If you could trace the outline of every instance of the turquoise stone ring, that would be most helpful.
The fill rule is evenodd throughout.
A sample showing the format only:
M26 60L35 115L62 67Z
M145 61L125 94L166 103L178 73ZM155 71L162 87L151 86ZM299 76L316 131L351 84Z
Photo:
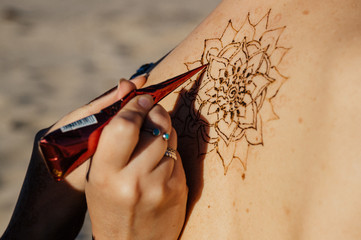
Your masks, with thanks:
M152 130L153 137L154 136L159 136L161 132L160 131L160 130L156 128Z
M168 133L164 133L162 136L163 139L167 141L169 138L169 134Z
M163 133L163 135L160 129L156 128L152 129L149 129L143 128L143 130L150 133L154 136L160 136L162 134L162 138L166 141L168 140L170 136L169 135L168 133Z

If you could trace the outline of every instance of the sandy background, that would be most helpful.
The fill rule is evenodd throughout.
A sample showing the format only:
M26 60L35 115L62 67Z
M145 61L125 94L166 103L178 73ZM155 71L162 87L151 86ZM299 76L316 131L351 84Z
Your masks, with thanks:
M39 130L50 125L67 112L84 104L96 96L115 85L120 77L128 77L143 63L155 61L174 47L216 7L221 0L77 0L47 1L43 0L0 0L0 166L0 235L5 230L18 196L30 156L34 134ZM89 221L77 239L90 239Z

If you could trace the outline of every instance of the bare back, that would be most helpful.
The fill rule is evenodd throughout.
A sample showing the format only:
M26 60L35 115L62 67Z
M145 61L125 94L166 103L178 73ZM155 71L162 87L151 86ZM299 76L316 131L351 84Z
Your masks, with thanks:
M201 65L208 64L207 72L193 79L182 89L166 98L162 103L171 113L179 138L178 148L184 164L190 189L187 220L181 239L361 239L361 150L360 146L361 98L361 17L361 4L356 1L331 2L327 1L243 1L230 0L222 2L214 12L198 27L162 62L153 70L147 84L152 84Z

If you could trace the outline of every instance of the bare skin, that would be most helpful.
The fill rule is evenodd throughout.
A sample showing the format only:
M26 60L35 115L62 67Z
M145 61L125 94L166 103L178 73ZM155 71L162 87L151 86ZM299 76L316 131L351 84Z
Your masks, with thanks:
M187 217L181 239L361 239L360 227L361 211L359 204L361 193L359 137L361 133L358 124L361 119L359 78L361 74L360 63L361 24L359 16L361 5L356 1L330 2L301 1L252 1L224 0L206 20L198 27L165 59L151 73L147 86L186 71L189 63L200 61L206 50L204 40L209 39L221 39L231 20L233 29L239 32L249 13L251 24L262 31L286 26L276 45L290 49L277 67L286 79L281 85L276 87L276 95L271 99L266 97L263 103L270 101L271 105L263 105L256 111L262 125L261 140L257 134L238 134L232 127L225 129L224 115L199 112L201 104L193 105L181 116L190 116L199 121L194 124L177 124L178 147L185 169L190 190ZM180 107L182 93L174 94L162 101L162 105L171 112L174 122L180 121L176 113ZM204 122L208 123L208 133L217 132L218 138L214 135L203 140L204 134L193 136ZM218 51L210 51L213 55L208 61L224 55L227 67L233 58ZM270 10L269 21L263 29L257 24ZM199 79L211 79L215 82L221 80L210 69L210 74ZM197 91L202 103L204 99L214 101L206 92ZM234 143L242 142L246 144L225 152ZM190 113L202 113L202 119ZM254 125L247 129L260 129L259 125ZM272 108L277 117L270 115ZM258 38L263 48L267 46ZM270 60L274 65L280 61ZM242 97L242 104L248 102ZM248 56L247 63L253 59ZM215 95L220 98L220 91ZM245 143L243 136L248 136Z
M286 78L272 99L267 98L257 114L262 124L262 139L247 139L246 146L238 144L229 157L222 149L228 149L234 142L241 143L243 139L231 140L227 147L223 135L232 135L227 130L218 121L218 130L214 125L220 115L199 111L201 103L193 102L192 110L181 110L186 113L202 113L202 119L192 115L193 126L185 129L186 121L175 126L179 137L178 148L182 157L190 190L187 220L181 239L361 239L361 209L358 203L361 197L360 152L359 144L361 112L360 103L361 22L359 16L361 7L358 1L329 2L323 1L247 1L225 0L171 54L152 71L147 84L152 84L187 70L188 64L202 59L206 39L220 39L230 21L238 32L250 13L250 23L256 25L271 9L267 30L286 26L276 45L290 49L277 67L280 73ZM210 134L214 127L218 136L218 146L224 145L219 151L208 138L198 147L200 136L196 130L203 120L213 126L207 128ZM180 109L181 96L193 96L175 93L160 103L171 113L174 122L179 120L176 113ZM205 92L197 89L197 99L213 99ZM207 74L200 81L211 81ZM219 51L213 51L213 55L224 56ZM200 149L208 153L199 156ZM276 116L270 114L272 108ZM244 148L248 151L245 158ZM269 84L268 93L272 90ZM265 105L269 99L271 104Z
M169 115L161 106L156 106L150 110L152 106L152 100L151 96L144 95L131 100L111 121L103 130L97 150L92 160L89 179L85 186L85 190L94 237L100 239L177 239L183 225L186 210L187 190L184 172L180 158L175 161L171 158L164 156L167 147L177 149L177 138L176 133L172 128ZM159 128L164 133L171 133L168 141L163 140L161 136L155 137L149 132L139 132L144 122L144 127L152 129ZM143 102L147 101L145 107ZM138 101L143 101L142 105ZM139 140L134 136L139 136Z
M91 167L88 161L67 176L63 182L56 182L50 175L39 153L37 142L44 134L83 117L99 112L103 108L110 105L124 96L131 90L143 85L146 79L141 76L130 81L121 80L117 89L83 107L72 112L61 119L50 128L39 132L35 139L33 154L18 202L11 221L1 239L75 239L83 223L85 213L88 205L91 218L94 236L98 239L171 239L176 239L180 233L184 222L187 197L187 189L184 172L180 156L176 162L171 158L163 156L168 146L176 150L177 146L177 133L172 129L169 115L160 105L154 107L151 96L143 96L133 99L111 121L105 128L100 138L99 147L94 156ZM150 128L157 127L170 134L169 142L148 133L139 132L143 124ZM89 169L89 176L86 182L86 176ZM158 228L159 224L165 228Z

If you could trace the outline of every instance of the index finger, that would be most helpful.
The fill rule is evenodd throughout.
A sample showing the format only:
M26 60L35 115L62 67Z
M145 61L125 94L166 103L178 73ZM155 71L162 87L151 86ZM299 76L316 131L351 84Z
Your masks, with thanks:
M144 76L140 76L129 81L124 79L120 80L117 87L111 89L105 93L93 100L89 103L73 111L65 116L52 126L48 132L50 132L56 129L75 121L99 112L102 109L114 103L119 100L131 91L142 86L146 82L146 78Z

